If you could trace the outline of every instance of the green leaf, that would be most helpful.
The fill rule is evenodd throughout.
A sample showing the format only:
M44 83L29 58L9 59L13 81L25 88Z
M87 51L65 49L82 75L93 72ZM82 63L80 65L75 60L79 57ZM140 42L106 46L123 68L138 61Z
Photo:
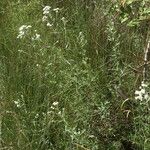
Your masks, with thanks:
M130 21L127 25L127 26L132 27L139 25L139 21L137 20L134 20Z

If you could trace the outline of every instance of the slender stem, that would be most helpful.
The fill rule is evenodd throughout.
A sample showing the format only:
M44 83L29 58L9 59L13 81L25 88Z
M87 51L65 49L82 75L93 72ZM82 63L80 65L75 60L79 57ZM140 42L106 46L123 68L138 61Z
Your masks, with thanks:
M148 43L144 53L144 62L143 75L143 81L146 81L147 79L148 65L149 60L150 62L150 41L148 41Z

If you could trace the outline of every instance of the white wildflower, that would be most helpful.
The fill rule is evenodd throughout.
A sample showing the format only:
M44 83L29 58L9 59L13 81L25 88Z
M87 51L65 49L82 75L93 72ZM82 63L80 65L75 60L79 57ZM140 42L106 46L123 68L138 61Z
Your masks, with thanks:
M146 93L144 96L144 100L145 98L147 100L149 97L148 93L147 95Z
M134 97L136 98L134 99L142 101L143 99L142 95L138 95Z
M136 90L135 93L135 95L137 95L141 94L141 91Z
M60 19L64 22L65 21L65 17L63 17Z
M39 116L39 115L38 112L35 116L36 120Z
M138 100L142 101L143 100L143 96L145 92L144 91L146 90L142 89L141 90L137 91L139 90L135 91L135 96L136 94L135 99Z
M48 111L47 114L48 115L52 114L54 112L52 111Z
M36 40L39 40L40 38L40 34L35 33L37 34L34 36L36 36Z
M32 27L33 26L29 25L26 27L27 29Z
M141 86L144 87L148 87L147 83L146 85L142 80L142 82Z
M54 106L57 106L58 104L58 102L56 101L55 102L54 101L52 105Z
M145 89L141 89L140 93L141 91L141 94L145 94Z
M19 29L19 33L17 37L17 38L21 38L19 39L23 38L28 31L30 27L31 28L33 26L30 25L22 25Z
M51 7L49 6L45 6L43 9L43 11L46 11L51 9Z
M53 25L48 22L47 25L49 27L51 27Z
M147 100L149 97L149 95L146 89L146 88L148 85L143 82L145 81L142 81L141 86L140 85L139 90L136 90L135 93L135 99L137 100L144 101L142 100Z
M32 38L33 42L35 40L40 40L40 34L38 34L36 33Z
M19 101L14 101L15 105L19 108L21 107L20 101L18 100Z
M23 38L24 34L25 36L25 32L19 32L18 36L16 37L20 39Z
M59 110L58 115L61 115L61 111L60 112Z
M44 15L42 18L42 21L45 22L48 20L48 17Z
M67 21L64 16L63 18L62 16L61 21L63 22L64 26L66 25Z
M54 8L53 11L55 11L57 14L60 9L58 8Z
M24 50L20 50L19 48L18 52L22 53L23 51Z
M54 110L55 109L52 105L50 108Z
M25 30L23 29L26 28L26 25L22 25L19 29L19 31Z
M49 14L51 7L49 6L45 6L43 9L43 13L44 15Z

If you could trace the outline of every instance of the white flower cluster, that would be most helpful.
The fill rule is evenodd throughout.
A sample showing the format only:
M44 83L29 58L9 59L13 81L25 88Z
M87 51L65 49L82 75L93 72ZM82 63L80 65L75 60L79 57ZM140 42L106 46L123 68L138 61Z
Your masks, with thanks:
M54 8L53 11L55 11L57 14L60 9L58 8Z
M30 25L22 25L19 29L19 33L17 37L17 38L21 39L25 36L29 29L29 28L33 27Z
M48 115L56 114L61 115L61 112L58 108L58 104L60 103L56 101L54 102L53 102L50 108L50 111L47 112L47 116Z
M58 102L57 101L53 102L53 103L51 107L51 109L55 109L55 108L58 104Z
M45 6L43 9L43 15L45 15L49 14L51 7L49 6Z
M135 99L138 100L143 101L144 100L148 100L149 99L149 95L147 89L148 85L145 83L143 82L145 81L142 81L141 86L140 85L139 90L136 90L135 93Z
M46 22L46 25L49 27L53 26L52 25L52 23L48 22L48 16L50 15L50 11L51 7L49 6L45 6L43 9L43 13L42 22Z
M63 18L62 16L61 21L63 22L64 26L66 25L67 21L64 16Z
M47 25L47 27L52 27L50 26L54 25L48 22Z
M19 100L15 101L14 100L15 105L19 108L21 107L21 104Z
M38 40L40 40L40 34L36 33L35 32L35 34L32 38L33 41ZM36 32L36 30L34 31Z
M42 19L43 22L46 22L48 19L48 17L44 15Z
M14 104L19 108L21 108L24 104L23 100L24 102L24 96L22 95L19 96L21 97L16 100L14 100Z

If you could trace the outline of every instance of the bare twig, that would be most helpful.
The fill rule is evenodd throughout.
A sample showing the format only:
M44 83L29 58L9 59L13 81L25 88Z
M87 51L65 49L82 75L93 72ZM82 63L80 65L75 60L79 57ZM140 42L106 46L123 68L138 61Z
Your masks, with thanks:
M91 150L89 149L84 147L84 146L77 143L75 143L73 144L77 146L77 148L80 148L84 150Z

